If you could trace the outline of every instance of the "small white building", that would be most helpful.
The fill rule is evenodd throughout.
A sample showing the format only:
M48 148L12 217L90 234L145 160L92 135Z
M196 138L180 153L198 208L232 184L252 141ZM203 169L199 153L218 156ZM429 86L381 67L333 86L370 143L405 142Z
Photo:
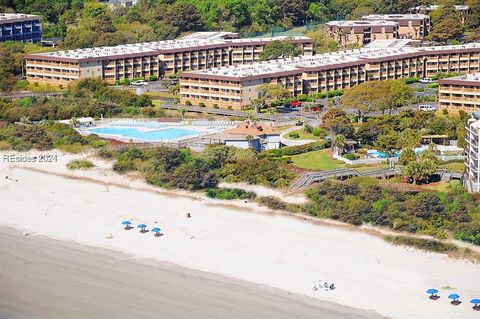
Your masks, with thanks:
M90 127L94 126L94 119L91 117L79 117L81 118L67 120L63 120L57 121L60 123L81 127L81 128L86 127Z
M280 133L274 128L268 125L263 124L250 121L245 121L237 127L227 130L222 133L205 137L205 139L209 139L209 143L219 143L240 148L252 148L259 152L265 150L280 148L281 144L280 137Z

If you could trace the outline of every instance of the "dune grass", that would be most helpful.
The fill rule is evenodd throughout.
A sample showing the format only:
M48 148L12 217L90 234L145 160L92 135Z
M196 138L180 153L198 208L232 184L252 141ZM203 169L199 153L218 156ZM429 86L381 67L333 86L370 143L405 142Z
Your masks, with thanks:
M94 167L94 164L87 160L72 160L67 166L69 169L74 170L79 170L77 169L84 170Z

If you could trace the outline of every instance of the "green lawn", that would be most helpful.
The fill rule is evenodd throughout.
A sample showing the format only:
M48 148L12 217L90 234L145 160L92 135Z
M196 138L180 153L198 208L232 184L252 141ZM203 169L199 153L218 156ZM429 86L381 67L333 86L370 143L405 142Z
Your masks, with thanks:
M463 172L464 170L464 163L462 162L450 162L448 163L447 163L439 165L440 168L445 168L451 171L459 172Z
M293 138L289 136L289 133L284 135L284 138L291 140L300 140L304 139L311 140L318 140L322 139L318 136L314 136L314 135L310 133L306 133L303 129L298 129L300 130L295 130L291 132L296 132L299 134L299 138Z
M431 191L446 192L447 190L449 185L455 185L460 183L460 181L458 180L452 180L448 182L439 182L421 185L421 188L424 189L433 190Z
M348 168L355 169L359 171L364 171L382 168L388 167L384 164L364 165L348 165L341 161L335 160L332 158L330 149L325 150L315 151L297 155L291 157L294 166L305 169L312 170L326 170L344 168Z

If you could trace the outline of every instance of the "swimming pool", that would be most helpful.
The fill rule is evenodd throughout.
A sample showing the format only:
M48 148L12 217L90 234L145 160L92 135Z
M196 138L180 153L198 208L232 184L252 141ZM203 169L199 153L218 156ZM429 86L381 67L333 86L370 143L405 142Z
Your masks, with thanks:
M390 157L387 153L376 150L368 150L367 153L369 155L378 158L388 158ZM399 152L395 152L395 153L391 155L393 157L399 157L400 153Z
M166 141L173 140L186 137L199 135L198 131L191 130L180 128L168 128L156 130L142 130L135 128L113 127L104 127L100 128L95 128L87 130L92 133L96 134L102 137L107 137L111 138L118 137L124 140L158 141Z

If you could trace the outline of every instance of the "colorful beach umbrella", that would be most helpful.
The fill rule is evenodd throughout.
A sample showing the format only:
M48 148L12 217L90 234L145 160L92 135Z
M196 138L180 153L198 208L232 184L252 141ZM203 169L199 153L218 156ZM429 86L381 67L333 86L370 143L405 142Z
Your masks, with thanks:
M480 299L473 299L469 302L476 305L480 305Z
M126 220L127 221L123 221L122 224L123 225L131 225L131 222Z
M434 294L437 294L438 292L438 290L436 289L431 288L433 289L429 289L425 292L432 295Z
M157 227L153 228L152 227L151 231L157 233L161 231L161 229Z
M450 299L455 300L460 298L461 297L457 294L451 294L447 297Z
M144 224L140 224L136 227L139 228L140 228L142 232L146 230L144 229L148 226Z

